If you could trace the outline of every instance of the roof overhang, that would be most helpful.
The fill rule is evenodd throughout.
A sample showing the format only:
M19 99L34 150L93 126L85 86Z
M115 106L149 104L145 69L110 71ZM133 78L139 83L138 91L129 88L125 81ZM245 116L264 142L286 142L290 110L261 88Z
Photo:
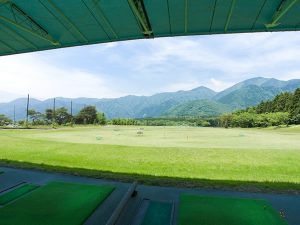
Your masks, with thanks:
M176 36L218 34L254 32L283 31L295 31L300 29L300 0L0 0L0 55L5 55L59 48L117 41L148 38Z

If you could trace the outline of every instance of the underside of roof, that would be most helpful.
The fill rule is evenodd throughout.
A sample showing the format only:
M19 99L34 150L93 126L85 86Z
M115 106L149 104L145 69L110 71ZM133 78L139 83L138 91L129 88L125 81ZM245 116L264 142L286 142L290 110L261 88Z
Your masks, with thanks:
M300 29L300 0L0 0L0 55L5 55L74 46L125 40L173 36L216 34L252 32L281 31L292 31Z

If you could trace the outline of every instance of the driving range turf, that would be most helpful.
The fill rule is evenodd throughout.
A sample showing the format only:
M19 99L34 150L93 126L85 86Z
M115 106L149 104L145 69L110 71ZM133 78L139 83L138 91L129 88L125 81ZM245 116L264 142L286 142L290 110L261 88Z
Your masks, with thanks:
M262 200L242 199L218 197L199 196L191 195L181 195L180 198L178 225L201 225L199 224L208 225L288 225L271 206L266 202Z
M96 208L99 205L109 196L114 189L112 186L100 186L74 183L56 182L51 182L39 188L36 185L26 184L2 195L0 197L4 197L2 202L5 204L0 210L0 225L21 225L25 224L36 225L50 225L54 224L59 225L78 225L83 224ZM179 212L177 220L178 225L229 225L258 225L288 225L271 206L266 201L260 200L222 197L216 197L181 194L179 204ZM151 200L141 225L161 225L170 224L173 216L173 208L171 202L159 202ZM16 201L10 203L11 199Z
M87 185L70 183L56 182L52 182L37 189L17 200L7 205L0 209L0 225L22 225L26 224L35 225L80 225L88 218L98 205L102 203L110 194L114 189L114 187L108 186Z
M0 195L0 205L4 205L18 198L23 195L32 191L39 187L40 186L30 184L26 184L10 191L2 195Z
M170 203L158 202L154 201L150 201L147 211L143 220L141 224L142 225L163 225L170 224L171 219L172 215L172 209L173 211L172 204Z
M127 181L137 180L141 183L161 185L200 186L210 186L216 184L220 186L254 186L262 189L285 190L300 190L300 126L294 126L286 128L240 129L207 128L193 127L144 127L142 135L136 135L140 127L128 126L91 126L87 127L61 128L57 129L1 130L0 137L0 163L9 165L38 168L97 177L104 177Z

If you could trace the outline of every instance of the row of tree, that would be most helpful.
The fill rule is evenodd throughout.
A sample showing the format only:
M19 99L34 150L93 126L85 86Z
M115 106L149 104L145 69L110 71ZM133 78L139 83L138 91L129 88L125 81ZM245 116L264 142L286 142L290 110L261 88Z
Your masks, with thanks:
M97 112L96 108L93 106L86 106L79 111L79 113L73 116L68 112L67 108L63 107L55 109L56 110L50 109L46 109L44 113L39 112L31 108L28 112L30 123L33 125L44 125L55 124L62 125L75 124L73 123L80 124L98 124L105 125L106 123L106 118L104 113L102 112ZM25 123L25 121L22 122Z
M254 112L234 112L236 113L227 114L220 116L220 125L225 128L230 127L241 127L243 128L260 127L277 126L290 124L289 113L285 112L268 113L258 114Z
M211 126L211 122L210 124L211 119L204 119L200 117L194 117L190 116L188 117L157 117L141 118L137 119L125 118L115 118L109 121L108 120L108 124L117 125L128 125L149 126Z
M278 95L272 100L264 101L256 106L247 108L247 109L238 111L220 116L220 125L224 127L261 127L274 126L294 124L300 124L300 88L297 88L294 93L282 93Z
M290 124L291 123L296 124L300 124L300 88L298 88L292 93L286 92L278 95L272 100L268 101L264 101L255 107L252 108L254 109L256 113L260 114L265 113L269 113L284 112L289 113ZM250 107L248 110L252 110Z

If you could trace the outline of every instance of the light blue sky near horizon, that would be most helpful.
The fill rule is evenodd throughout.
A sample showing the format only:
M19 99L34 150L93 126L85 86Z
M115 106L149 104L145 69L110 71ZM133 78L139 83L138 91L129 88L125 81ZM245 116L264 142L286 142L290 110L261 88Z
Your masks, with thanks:
M280 32L278 33L264 33L213 35L181 37L163 38L117 42L111 43L77 47L0 57L1 76L0 91L0 102L9 101L16 97L25 96L28 92L34 97L40 99L55 97L80 97L111 98L129 95L151 95L156 93L169 91L188 90L201 86L205 86L216 91L220 91L240 81L259 76L286 80L300 78L300 32Z

